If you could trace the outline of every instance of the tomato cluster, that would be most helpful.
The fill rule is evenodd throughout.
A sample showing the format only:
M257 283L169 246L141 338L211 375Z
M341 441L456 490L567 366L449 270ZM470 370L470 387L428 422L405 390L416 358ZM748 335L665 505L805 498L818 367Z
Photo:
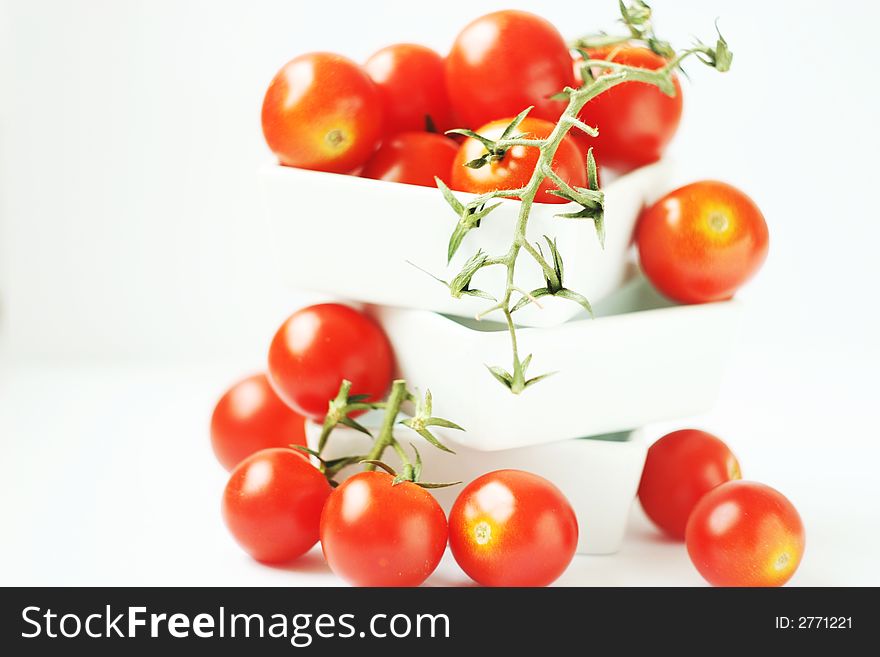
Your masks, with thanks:
M523 133L546 138L565 106L565 101L552 98L561 90L581 85L582 54L569 48L559 31L544 19L524 11L506 10L485 15L468 24L457 36L446 57L424 46L406 43L390 45L371 55L362 66L341 55L323 52L300 55L283 66L272 81L263 101L262 124L267 143L283 165L433 187L436 176L459 191L473 192L522 187L531 175L538 153L515 147L479 171L462 166L485 152L482 143L470 137L460 143L443 134L452 128L466 128L487 136L497 133L527 107L533 107ZM677 128L681 110L680 87L676 81L677 96L668 97L646 82L629 82L589 102L580 116L601 131L597 141L575 134L567 136L556 157L556 172L570 185L585 186L586 152L593 146L597 160L621 172L658 160ZM591 53L591 57L655 69L666 61L645 47L635 45ZM542 191L536 202L565 202Z
M790 579L799 565L805 545L804 529L799 514L789 500L777 491L763 484L741 480L740 464L725 443L710 433L691 429L673 432L662 437L649 450L637 495L647 516L670 537L686 541L687 550L696 568L707 581L716 586L780 586Z

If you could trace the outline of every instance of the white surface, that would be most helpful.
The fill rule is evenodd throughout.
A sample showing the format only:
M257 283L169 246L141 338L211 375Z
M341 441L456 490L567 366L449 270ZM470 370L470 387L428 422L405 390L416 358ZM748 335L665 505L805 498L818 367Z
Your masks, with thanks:
M0 582L30 584L335 584L317 558L286 571L250 563L226 535L217 508L225 474L211 456L206 427L214 400L240 375L262 366L269 340L280 322L301 302L273 279L256 171L268 156L258 126L263 90L281 63L304 50L336 50L361 59L385 43L408 40L446 48L464 22L492 8L539 6L535 0L473 0L445 3L442 13L410 1L364 3L214 0L7 0L0 4L0 339L0 441L6 466L0 481ZM807 525L807 553L793 584L880 584L880 497L877 374L880 369L880 317L875 299L880 270L876 183L880 103L873 43L880 10L878 2L655 1L660 31L682 46L695 34L709 40L716 15L735 53L733 70L724 76L690 65L682 127L671 148L682 182L713 176L740 186L762 206L771 230L770 256L761 273L740 294L746 308L741 338L716 407L704 416L649 427L648 438L691 424L716 432L736 450L746 475L780 488L797 505ZM577 557L561 584L697 584L700 580L680 546L658 540L637 511L622 551L611 557ZM613 26L616 2L543 0L539 10L568 34ZM431 583L464 580L448 559Z
M491 300L471 297L453 298L448 289L425 272L450 282L478 250L495 257L508 251L521 203L506 199L490 201L500 204L482 224L468 234L447 267L447 245L457 217L437 189L275 166L265 166L261 171L267 213L273 229L272 246L277 250L278 274L294 289L316 290L333 296L384 305L429 310L471 318L494 304ZM605 245L602 249L592 221L562 220L554 215L579 211L577 204L533 204L527 234L530 243L540 243L549 258L544 236L557 240L564 264L564 283L596 304L624 282L633 230L640 210L666 193L674 164L666 161L652 164L615 179L605 187ZM540 309L532 304L516 312L516 322L526 326L556 326L582 312L578 303L544 296ZM524 251L516 271L515 283L520 289L531 290L544 286L543 271ZM470 288L503 292L507 269L493 266L475 274ZM464 204L474 197L470 194L455 193ZM491 317L504 319L498 312ZM311 248L296 248L305 243Z
M633 429L652 422L691 415L708 410L714 404L732 344L736 345L741 306L737 300L699 305L659 307L651 303L658 298L640 276L596 306L596 319L577 319L556 327L523 329L516 332L521 358L534 355L526 376L556 372L516 397L490 375L485 365L499 365L510 371L510 336L502 325L489 332L482 321L480 331L431 312L378 307L372 310L394 346L400 376L416 388L434 393L434 412L468 429L464 433L438 427L438 436L477 450L499 450ZM606 305L620 312L605 312Z
M577 553L582 554L612 554L620 549L629 513L638 489L647 449L642 430L628 432L628 440L567 440L538 446L492 452L478 451L446 443L456 454L440 451L408 428L398 425L393 433L413 458L409 445L415 444L423 461L424 481L443 482L461 481L466 484L484 474L501 469L525 470L544 477L554 483L568 499L576 515L579 527ZM323 453L325 459L343 458L368 451L371 443L369 438L356 430L342 426L335 429ZM447 515L463 486L452 486L431 490ZM310 422L307 426L308 445L316 450L323 427ZM401 461L390 448L382 460L400 473ZM358 419L363 425L375 431L381 422L381 414ZM346 468L335 479L340 482L361 468Z

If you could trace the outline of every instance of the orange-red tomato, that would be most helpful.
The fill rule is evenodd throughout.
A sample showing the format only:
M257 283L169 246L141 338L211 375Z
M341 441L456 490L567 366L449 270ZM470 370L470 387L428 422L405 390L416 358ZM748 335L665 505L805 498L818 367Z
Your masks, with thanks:
M335 398L344 379L352 382L351 395L367 394L370 401L378 401L390 385L393 372L394 360L391 346L383 330L373 319L353 308L340 304L327 303L310 306L297 311L287 319L277 331L271 343L268 358L269 381L283 401L302 415L319 421L326 415L329 401Z
M564 572L574 555L578 539L578 525L574 512L565 496L549 481L532 473L516 470L500 470L480 476L463 489L451 509L449 519L449 544L456 562L474 581L487 586L547 586Z
M534 106L531 116L556 121L565 107L565 101L551 100L550 96L574 84L570 53L565 41L557 29L545 19L523 11L505 10L486 15L473 21L459 33L446 60L446 83L455 116L463 122L463 127L473 128L500 117L517 115L527 107Z
M458 144L445 136L424 132L408 132L395 135L385 142L366 164L360 174L364 177L387 181L432 187L436 186L434 177L436 176L448 183L453 161L458 150Z
M649 448L638 492L638 497L645 512L654 523L672 537L683 540L688 518L695 505L709 490L727 481L741 477L738 461L726 444L708 432L692 429L685 429L666 434Z
M446 548L448 532L445 514L435 498L426 490L411 482L403 482L393 486L393 477L383 472L362 472L351 477L335 489L325 504L320 523L320 538L325 558L332 571L353 585L362 586L418 586L435 570Z
M262 449L306 444L305 427L305 418L291 409L279 399L264 374L257 374L239 381L224 394L218 402L212 415L210 429L212 445L217 458L227 470L231 470L245 458Z
M718 181L701 181L684 186L668 194L642 213L637 227L636 238L642 269L656 288L670 299L686 303L698 303L730 299L737 289L756 273L766 258L769 239L768 229L761 211L751 199L733 186Z
M686 532L686 542L689 555L696 568L709 583L716 586L781 586L789 580L799 566L805 547L804 527L797 511L787 498L771 487L758 483L740 480L727 482L711 490L698 502L689 519Z
M468 138L460 146L452 167L452 188L463 192L482 193L500 189L515 189L525 186L531 177L539 158L538 148L519 145L508 149L502 159L490 162L477 170L464 164L485 154L486 150L481 142L473 138ZM587 177L584 156L567 134L560 144L552 163L552 169L571 186L586 187ZM516 132L527 138L538 139L547 137L555 127L553 123L527 116L520 124ZM513 118L504 118L490 122L478 129L477 133L490 139L498 139ZM553 182L545 178L539 188L535 201L541 203L564 203L568 201L547 192L557 187Z
M295 167L342 173L349 172L363 164L377 147L382 127L381 101L377 87L361 67L341 55L320 52L301 55L288 62L276 75L266 92L262 109L262 127L267 144L283 164Z
M319 539L320 514L331 489L326 478L311 463L290 448L272 448L256 452L243 461L233 470L224 492L222 503L223 517L234 538L254 559L266 563L283 563L295 559L310 549Z
M595 139L577 130L572 131L583 151L592 146L596 157L604 166L621 171L626 171L657 161L678 129L682 111L682 92L677 76L673 76L676 95L668 96L650 83L634 81L621 83L590 100L580 112L579 118L588 125L598 128L599 134ZM624 46L593 51L590 57L645 69L655 70L667 65L665 59L646 48ZM574 62L577 84L581 84L580 69L583 60L579 57Z
M426 131L429 119L439 133L455 127L452 123L450 103L447 94L444 75L444 60L438 53L424 46L404 43L387 46L373 54L366 62L364 68L376 84L382 100L385 135L391 135L399 132Z

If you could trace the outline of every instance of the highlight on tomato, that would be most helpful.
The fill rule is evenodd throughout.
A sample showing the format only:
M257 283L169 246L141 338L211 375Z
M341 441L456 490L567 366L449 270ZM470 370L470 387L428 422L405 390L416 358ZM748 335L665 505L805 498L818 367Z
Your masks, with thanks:
M687 524L686 541L689 556L700 574L713 586L758 587L782 586L791 578L801 562L805 545L805 532L800 516L790 501L775 489L760 483L739 480L727 482L708 492L696 505Z
M222 500L222 513L228 528L239 545L255 559L263 563L278 564L292 561L309 550L318 541L321 510L331 491L330 485L324 475L292 448L270 448L254 453L239 464L233 471L225 488Z
M369 57L363 67L377 86L381 98L384 118L384 134L388 136L401 132L424 131L430 128L437 132L442 133L454 127L449 99L446 90L443 57L428 47L415 44L403 43L386 46Z
M522 145L511 146L500 158L491 157L485 165L475 168L466 165L486 154L486 147L477 139L469 137L460 145L452 167L451 180L452 189L465 192L483 193L500 189L516 189L525 186L531 177L539 158L538 148ZM552 163L552 170L571 186L584 187L588 184L585 157L570 136L566 135L560 143ZM519 123L516 133L526 139L544 139L553 131L555 124L545 120L528 116ZM476 133L491 140L498 140L506 128L514 119L510 117L492 121L479 128ZM545 178L538 190L535 201L539 203L567 203L564 199L548 192L558 188L549 178Z
M603 166L623 172L658 161L676 132L681 118L683 102L681 86L677 76L672 76L676 95L670 96L648 82L630 81L618 85L591 99L580 112L578 119L599 130L598 137L591 137L578 130L571 132L585 155L589 147L593 147L595 157ZM624 45L587 51L592 59L599 59L650 70L660 69L668 63L665 59L647 48ZM584 60L579 56L573 61L577 85L582 84L581 70Z
M428 491L411 481L394 482L394 477L385 472L367 471L352 476L335 489L328 499L321 514L320 537L325 558L332 571L350 583L359 586L419 586L435 570L446 548L448 533L446 516L436 499Z
M455 116L463 123L455 127L475 128L500 117L517 115L526 107L535 106L531 116L556 122L565 108L565 102L551 99L553 95L575 84L568 46L559 31L545 19L527 12L516 10L504 10L488 14L471 22L458 35L446 59L446 85Z
M743 192L726 183L708 180L689 184L669 193L643 212L636 228L636 240L642 269L656 289L671 299L685 303L701 303L728 299L759 270L767 255L769 239L767 224L758 206Z
M294 167L341 173L351 172L366 161L378 145L382 129L382 102L377 87L363 69L351 60L334 53L318 52L300 55L289 62L276 74L265 95L262 110L262 126L266 142L282 164Z
M488 586L546 586L556 580L565 570L574 556L578 540L578 525L574 511L563 493L551 482L535 474L518 470L499 470L482 475L463 489L451 509L449 519L449 544L455 560L468 576L480 584Z
M687 522L693 508L706 493L724 482L741 478L739 463L734 455L724 442L710 433L694 429L685 429L666 434L649 448L638 491L639 500L647 516L668 535L684 541Z
M435 177L448 182L455 157L458 151L458 145L451 139L442 135L424 132L405 132L393 136L382 145L366 164L361 173L363 177L393 182L432 187L436 187Z
M334 399L343 380L351 381L351 395L366 395L369 401L378 401L389 387L393 374L394 360L391 346L381 327L371 318L350 306L333 303L326 303L306 307L292 314L277 331L270 345L268 357L269 380L281 399L295 411L309 418L320 420L327 414L329 400Z
M265 374L260 373L243 379L227 390L217 403L211 417L210 430L212 446L217 459L227 470L231 470L245 458L262 449L306 444L305 427L305 418L283 403L271 387Z

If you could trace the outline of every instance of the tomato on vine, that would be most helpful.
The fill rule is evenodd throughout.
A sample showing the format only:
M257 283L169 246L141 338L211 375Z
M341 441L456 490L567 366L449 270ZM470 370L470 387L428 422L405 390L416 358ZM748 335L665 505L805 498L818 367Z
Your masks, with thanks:
M759 208L747 195L731 185L716 181L700 181L682 187L668 194L642 213L636 229L636 238L641 266L647 277L658 290L671 299L685 303L701 303L728 299L760 268L767 256L769 237L767 225Z
M515 116L528 106L534 106L533 117L556 121L565 107L565 102L549 98L567 86L572 86L574 81L569 50L563 37L551 23L533 14L516 10L503 10L486 15L473 21L459 33L446 59L446 84L455 116L469 129L505 116Z
M319 52L301 55L288 62L274 77L265 95L262 110L262 127L267 144L283 164L294 167L341 173L347 173L362 165L377 147L382 127L382 107L378 89L368 75L354 62L338 54Z
M430 492L409 480L394 484L394 477L386 472L363 472L346 479L328 498L321 515L320 538L325 558L332 571L353 585L362 586L419 586L435 570L446 548L448 532L447 521L443 510Z
M444 72L444 59L436 52L424 46L405 43L387 46L376 52L366 61L364 68L377 86L381 97L384 117L384 134L388 136L401 132L424 131L429 127L441 133L454 127L449 99L446 90Z
M406 132L395 135L385 142L366 164L361 173L363 177L387 181L432 187L436 186L435 177L449 181L453 161L457 154L458 146L454 141L442 135L423 132Z
M291 561L308 551L319 539L320 514L331 489L326 477L306 459L291 448L270 448L254 453L239 464L233 471L224 491L222 502L222 513L227 526L239 545L255 559L265 563L283 563Z
M549 481L532 473L516 470L500 470L483 475L469 484L456 499L449 516L449 544L456 562L474 581L487 586L547 586L563 573L574 556L578 539L578 525L574 512L565 496Z
M638 491L639 500L646 514L656 525L672 537L683 540L689 515L694 507L707 492L724 482L741 478L739 463L734 455L724 442L708 432L692 429L686 429L669 433L658 440L649 448Z
M639 81L627 81L591 99L581 111L578 118L588 125L598 129L599 135L591 138L578 130L573 133L584 153L592 146L597 160L607 167L621 171L627 171L659 160L665 148L677 131L682 112L682 91L677 76L672 75L675 96L667 95L655 85ZM656 70L665 66L668 61L647 48L623 45L587 51L590 57L644 69ZM581 71L583 60L580 56L574 59L574 69L578 84L582 84Z
M286 447L293 444L306 445L305 418L283 403L272 389L265 374L258 374L243 379L230 388L219 400L212 414L210 428L212 446L218 460L227 470L231 470L246 457L262 449L274 447Z
M392 348L385 334L376 322L366 315L346 305L327 303L304 308L291 315L276 332L269 349L268 362L269 380L281 399L297 412L316 420L322 419L327 412L329 400L335 397L343 380L350 380L352 395L366 395L370 401L378 400L389 387L392 377L394 362Z
M486 146L476 138L469 137L460 145L452 167L451 180L451 189L479 194L502 189L519 189L528 183L540 158L539 148L522 145L511 146L500 158L491 157L485 165L475 168L466 165L486 154ZM587 183L585 158L571 137L567 135L561 141L552 162L551 169L571 186L585 187ZM526 139L546 139L556 126L551 122L529 116L519 123L516 133ZM493 141L499 139L513 118L503 118L487 123L474 132ZM567 203L566 199L547 193L557 187L549 178L545 178L538 189L535 201L542 203Z
M701 575L713 586L781 586L791 578L799 566L805 548L805 536L803 524L796 509L786 497L771 487L758 483L740 480L725 483L708 492L698 503L691 514L686 531L686 543L690 558Z

